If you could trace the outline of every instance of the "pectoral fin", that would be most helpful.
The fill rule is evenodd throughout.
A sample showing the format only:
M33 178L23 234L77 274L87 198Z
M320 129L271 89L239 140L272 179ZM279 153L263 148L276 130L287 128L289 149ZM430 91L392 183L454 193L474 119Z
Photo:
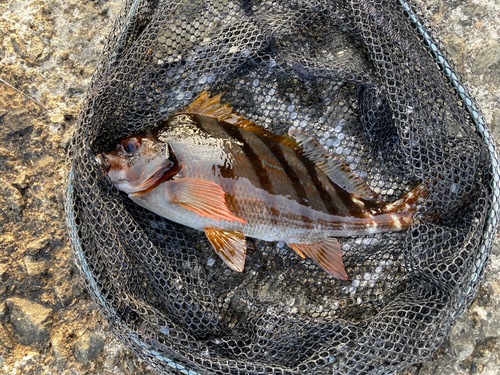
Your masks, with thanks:
M210 218L219 221L224 220L232 222L236 221L245 224L248 222L234 215L229 211L224 198L225 194L224 190L217 184L211 181L207 181L202 179L190 178L186 178L169 182L172 185L170 201L196 213L201 216Z
M308 257L312 259L328 273L336 279L347 280L348 278L342 261L341 246L337 239L333 238L330 238L316 244L287 244L293 249L303 258Z
M239 231L229 231L211 228L205 228L204 230L215 251L226 264L233 270L238 272L242 272L244 268L246 256L246 244L245 235Z

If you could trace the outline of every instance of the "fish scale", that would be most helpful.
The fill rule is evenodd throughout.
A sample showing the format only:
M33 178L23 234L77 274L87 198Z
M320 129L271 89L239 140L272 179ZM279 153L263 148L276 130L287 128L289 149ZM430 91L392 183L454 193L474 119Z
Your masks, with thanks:
M332 155L327 155L322 147L313 139L304 134L295 132L293 137L275 135L234 113L229 106L220 104L220 95L212 99L205 92L194 102L149 133L128 138L119 143L114 150L101 156L112 181L136 203L170 220L205 232L215 250L231 269L243 272L246 253L246 236L269 241L284 241L302 257L310 257L333 277L348 279L342 262L341 245L334 237L356 236L408 229L414 213L428 193L422 183L399 200L387 205L360 179Z

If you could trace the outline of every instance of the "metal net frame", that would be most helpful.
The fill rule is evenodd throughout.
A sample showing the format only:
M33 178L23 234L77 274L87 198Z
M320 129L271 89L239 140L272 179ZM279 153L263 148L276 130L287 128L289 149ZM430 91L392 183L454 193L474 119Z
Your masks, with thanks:
M442 344L455 320L472 301L482 279L496 232L500 193L497 152L487 125L445 52L414 4L401 0L366 1L250 1L130 0L117 20L89 90L70 149L66 211L72 247L89 292L119 338L153 368L164 374L391 374L428 358ZM132 203L112 186L94 157L113 146L118 140L153 127L194 100L203 90L218 93L242 115L278 135L297 128L319 140L327 152L334 153L390 203L422 180L430 195L408 231L340 239L349 281L334 280L309 260L303 260L284 244L253 240L256 251L248 254L244 273L231 272L214 253L204 234L168 221Z

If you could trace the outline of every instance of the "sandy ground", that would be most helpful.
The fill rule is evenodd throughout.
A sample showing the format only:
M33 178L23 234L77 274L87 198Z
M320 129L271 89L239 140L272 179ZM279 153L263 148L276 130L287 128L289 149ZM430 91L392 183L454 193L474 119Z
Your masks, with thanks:
M81 278L74 268L65 225L62 199L66 149L89 83L103 47L105 38L121 6L121 1L0 0L0 135L0 374L153 374L150 370L115 339L102 316L86 294ZM500 1L431 0L422 3L428 19L447 48L482 110L495 135L500 139L500 23ZM406 374L447 374L452 375L471 374L498 375L500 366L499 338L500 334L500 244L497 240L485 279L476 299L452 330L449 341L427 362L409 369Z

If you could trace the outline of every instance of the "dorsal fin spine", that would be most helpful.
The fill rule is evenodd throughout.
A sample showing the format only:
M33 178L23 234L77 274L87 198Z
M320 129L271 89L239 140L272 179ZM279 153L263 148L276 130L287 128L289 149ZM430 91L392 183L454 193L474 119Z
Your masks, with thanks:
M295 141L289 137L276 135L250 121L242 116L238 115L229 104L225 104L219 103L223 93L218 95L213 98L209 97L208 93L203 92L198 99L197 99L183 110L179 111L174 115L187 114L205 116L229 123L230 124L251 132L265 136L276 140L299 152L300 149Z

